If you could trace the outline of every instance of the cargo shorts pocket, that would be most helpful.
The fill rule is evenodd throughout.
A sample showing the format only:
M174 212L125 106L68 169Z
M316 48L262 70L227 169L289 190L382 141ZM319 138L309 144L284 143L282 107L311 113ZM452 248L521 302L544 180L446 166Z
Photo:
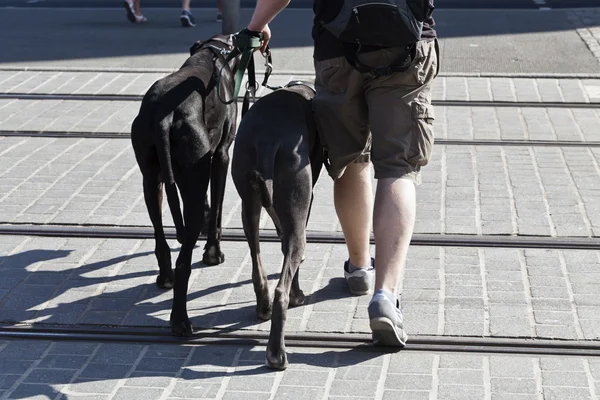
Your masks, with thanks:
M345 70L344 65L345 60L342 58L338 59L334 59L317 62L315 65L316 81L316 85L321 87L334 94L344 94L346 91L348 74Z
M430 104L425 104L417 102L412 102L412 116L414 127L411 143L409 156L407 161L415 167L419 167L427 165L431 156L434 139L433 132L434 113L433 108Z

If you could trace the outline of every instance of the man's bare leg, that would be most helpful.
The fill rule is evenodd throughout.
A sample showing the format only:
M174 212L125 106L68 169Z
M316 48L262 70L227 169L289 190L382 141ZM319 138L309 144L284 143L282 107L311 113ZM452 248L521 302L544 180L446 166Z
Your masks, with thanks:
M334 182L334 203L338 218L341 224L349 254L350 263L356 267L366 267L371 265L370 246L371 223L373 219L373 196L370 163L351 163L345 170L343 176Z
M382 289L394 295L397 295L397 285L406 261L406 258L414 227L416 208L416 192L414 183L408 179L387 178L378 180L374 211L374 232L376 247L376 274L375 291Z

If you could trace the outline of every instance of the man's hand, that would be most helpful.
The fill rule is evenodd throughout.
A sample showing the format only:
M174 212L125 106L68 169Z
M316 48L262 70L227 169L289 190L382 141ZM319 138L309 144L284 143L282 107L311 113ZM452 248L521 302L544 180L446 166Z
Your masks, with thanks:
M263 41L260 50L263 55L271 37L271 32L268 23L289 4L290 0L258 0L250 23L247 28L252 31L263 32Z
M269 27L268 24L262 27L258 26L252 26L252 23L248 25L247 29L252 32L258 32L262 33L262 38L260 50L263 54L265 53L267 46L271 37L271 32Z

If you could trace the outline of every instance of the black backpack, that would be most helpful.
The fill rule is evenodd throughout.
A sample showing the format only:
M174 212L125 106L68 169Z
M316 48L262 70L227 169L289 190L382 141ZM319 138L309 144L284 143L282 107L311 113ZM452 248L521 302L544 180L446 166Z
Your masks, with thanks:
M362 72L370 72L379 75L386 75L398 71L405 71L413 60L415 43L420 40L425 18L427 11L425 6L429 3L422 0L343 0L338 13L332 19L320 22L321 26L341 40L346 51L346 59L357 69ZM389 66L375 68L366 66L358 61L357 56L363 46L389 47L404 46L407 51L395 62ZM320 0L326 2L329 0Z

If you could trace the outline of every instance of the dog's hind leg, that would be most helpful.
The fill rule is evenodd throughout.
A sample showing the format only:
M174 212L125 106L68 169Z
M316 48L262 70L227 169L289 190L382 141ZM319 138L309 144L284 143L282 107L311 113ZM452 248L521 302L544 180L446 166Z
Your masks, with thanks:
M172 333L177 336L191 336L193 329L187 313L187 299L188 283L191 272L192 254L204 221L204 210L201 206L208 187L209 175L205 173L210 167L210 157L205 157L188 170L188 174L180 187L183 203L183 212L185 227L185 237L178 257L175 266L174 292L173 303L170 319Z
M217 265L225 261L225 257L220 248L221 235L222 211L229 161L228 149L222 146L215 153L212 158L211 177L211 205L208 226L207 240L203 257L203 262L208 265Z
M270 320L272 312L272 306L269 294L267 276L261 261L260 252L259 227L262 207L259 193L249 188L248 188L242 202L242 219L244 231L250 248L252 263L252 281L257 301L256 312L257 317L262 320Z
M158 167L157 163L147 162L144 170L143 181L144 197L149 216L154 229L155 245L155 253L159 268L159 274L156 280L157 287L164 289L169 289L173 287L173 273L172 269L170 249L165 237L162 221L162 184L160 181Z
M305 245L304 226L299 226L290 233L284 228L285 235L284 242L285 255L280 280L275 290L275 294L273 304L273 311L271 321L271 328L266 357L266 365L271 368L282 370L287 367L287 358L285 350L284 334L287 311L288 307L291 303L290 293L294 277L298 271Z
M267 350L266 365L271 368L282 370L287 367L287 357L285 351L284 331L288 306L299 303L301 293L298 282L294 283L297 278L298 272L306 246L306 231L305 226L311 194L310 190L305 189L311 187L311 176L305 168L297 174L297 181L293 190L286 190L276 191L274 206L276 213L281 216L280 220L283 233L282 245L284 254L284 259L280 279L275 291L270 335ZM294 286L296 291L292 290ZM304 295L302 294L302 303Z

